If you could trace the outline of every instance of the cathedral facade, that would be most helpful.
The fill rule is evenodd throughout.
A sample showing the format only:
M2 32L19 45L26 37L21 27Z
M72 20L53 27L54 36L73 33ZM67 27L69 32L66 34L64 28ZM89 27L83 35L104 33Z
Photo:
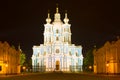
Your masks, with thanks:
M55 21L51 22L50 14L48 12L48 16L46 20L46 24L44 24L44 34L43 32L44 38L44 44L40 44L39 46L33 46L32 64L33 71L35 72L54 71L72 71L70 72L82 71L83 59L82 51L82 47L81 45L79 46L75 46L75 44L72 44L71 41L71 28L70 30L71 25L67 22L69 22L68 16L67 18L67 13L65 13L65 17L63 21L61 21L61 16L58 10L58 8L56 8L56 13L54 15L54 20Z

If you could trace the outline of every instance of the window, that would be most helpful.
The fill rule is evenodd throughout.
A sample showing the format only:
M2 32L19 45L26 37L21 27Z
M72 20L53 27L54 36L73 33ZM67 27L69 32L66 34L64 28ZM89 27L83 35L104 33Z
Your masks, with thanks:
M46 56L46 52L44 52L44 56Z
M2 66L0 66L0 71L2 71Z
M40 53L38 53L38 58L40 55Z
M64 38L64 43L65 41L65 36Z
M56 29L56 33L58 33L58 29Z
M39 63L36 64L39 66Z
M76 51L76 56L78 56L78 53Z
M64 27L64 31L65 33L65 29Z
M56 53L59 53L59 49L56 49Z
M48 32L48 29L46 27L46 32Z
M72 55L70 50L69 53L70 57Z
M59 39L57 35L56 39L58 42Z

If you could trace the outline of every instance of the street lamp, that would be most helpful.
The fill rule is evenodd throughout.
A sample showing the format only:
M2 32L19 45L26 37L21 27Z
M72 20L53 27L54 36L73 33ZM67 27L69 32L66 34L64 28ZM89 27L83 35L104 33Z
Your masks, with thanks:
M25 71L26 67L24 65L22 68L25 73Z
M92 66L89 66L90 71L92 71Z

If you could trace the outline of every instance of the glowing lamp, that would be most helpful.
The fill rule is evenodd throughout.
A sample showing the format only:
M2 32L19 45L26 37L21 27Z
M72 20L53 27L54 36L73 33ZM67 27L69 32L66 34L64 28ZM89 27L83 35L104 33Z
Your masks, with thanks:
M108 67L109 65L107 62L106 66Z
M23 70L27 69L25 68L27 67L23 66Z
M89 69L92 69L92 66L89 66Z
M6 64L5 67L8 67L8 64Z

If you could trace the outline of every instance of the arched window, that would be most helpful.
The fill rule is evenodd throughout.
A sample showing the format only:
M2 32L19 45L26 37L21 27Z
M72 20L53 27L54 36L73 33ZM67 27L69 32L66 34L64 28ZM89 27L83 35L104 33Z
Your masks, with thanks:
M70 57L72 55L70 50L69 53Z
M65 33L65 29L64 27L64 31Z
M40 55L40 53L38 53L38 58Z
M78 53L76 51L76 56L78 56Z
M39 63L37 63L37 66L39 66Z
M51 42L51 38L49 36L49 42Z
M59 49L56 49L56 53L59 53Z
M59 39L57 35L56 39L58 42Z
M44 57L46 54L46 52L44 52Z
M58 29L56 29L56 33L58 33Z
M64 38L64 42L66 42L65 37Z

